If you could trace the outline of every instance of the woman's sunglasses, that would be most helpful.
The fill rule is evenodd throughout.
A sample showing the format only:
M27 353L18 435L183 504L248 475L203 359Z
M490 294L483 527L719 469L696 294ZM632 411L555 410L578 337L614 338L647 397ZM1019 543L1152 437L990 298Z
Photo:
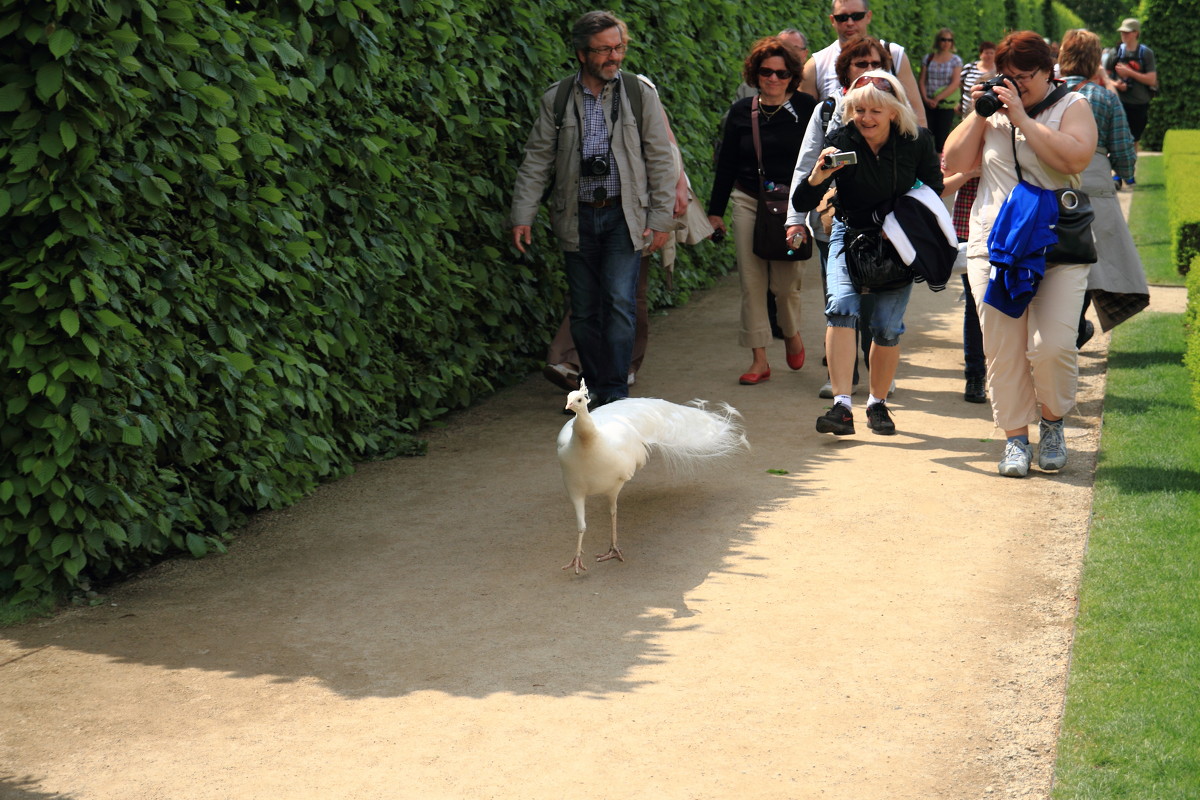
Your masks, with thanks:
M937 42L954 42L954 38L952 37L939 37Z
M851 63L853 67L864 70L871 70L880 69L882 66L882 61L877 60L873 61L865 60L852 61Z
M760 67L757 71L757 75L761 78L767 78L773 75L780 80L787 80L791 78L793 73L788 70L775 70L763 67Z
M856 89L870 84L882 91L895 95L893 85L886 79L878 76L862 75L852 85L851 89Z
M852 12L854 13L834 14L830 16L838 23L844 23L850 20L859 21L863 20L865 17L867 12Z

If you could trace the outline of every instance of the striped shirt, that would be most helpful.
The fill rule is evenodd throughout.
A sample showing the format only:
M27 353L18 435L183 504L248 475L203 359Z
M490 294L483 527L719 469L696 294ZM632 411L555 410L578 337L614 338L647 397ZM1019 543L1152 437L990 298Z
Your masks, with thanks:
M960 75L962 98L960 108L962 115L965 116L973 110L974 103L970 93L971 88L980 81L989 79L996 74L994 69L989 72L985 72L978 61L964 66Z
M1107 148L1109 161L1113 171L1126 180L1133 178L1136 161L1136 151L1125 111L1117 94L1088 81L1078 91L1088 99L1095 119L1098 131L1097 148ZM1085 80L1080 76L1068 76L1065 80L1068 87L1074 89Z

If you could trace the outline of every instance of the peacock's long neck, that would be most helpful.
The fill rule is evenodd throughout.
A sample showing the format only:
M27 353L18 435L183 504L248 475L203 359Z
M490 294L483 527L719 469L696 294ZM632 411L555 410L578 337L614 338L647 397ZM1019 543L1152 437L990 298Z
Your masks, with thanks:
M594 421L588 411L585 409L577 413L573 428L574 434L574 438L579 442L585 444L592 442L597 438L598 431Z

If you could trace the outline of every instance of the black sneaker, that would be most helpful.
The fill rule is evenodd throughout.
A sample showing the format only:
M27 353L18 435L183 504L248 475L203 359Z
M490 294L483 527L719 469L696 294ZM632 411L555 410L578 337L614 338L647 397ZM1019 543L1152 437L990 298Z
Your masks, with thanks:
M866 410L866 415L868 423L868 427L876 433L882 435L894 435L896 432L896 426L891 418L889 410L884 402L878 402L868 406Z
M836 435L846 435L855 433L853 418L851 410L841 403L835 403L827 413L819 417L816 422L816 430L821 433L832 433Z
M987 402L986 386L986 380L984 376L968 376L966 380L965 388L963 398L966 402L975 403L983 403Z

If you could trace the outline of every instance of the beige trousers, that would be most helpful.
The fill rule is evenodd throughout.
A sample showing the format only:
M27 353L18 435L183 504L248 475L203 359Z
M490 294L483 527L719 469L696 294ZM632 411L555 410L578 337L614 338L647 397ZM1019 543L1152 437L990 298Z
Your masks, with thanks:
M753 254L753 234L757 203L755 198L735 188L731 191L732 224L741 289L741 325L738 345L753 348L769 346L772 338L767 308L766 293L769 289L776 298L777 321L784 337L791 337L799 331L801 310L801 278L808 261L766 261Z
M987 363L987 377L995 425L1006 432L1038 422L1043 403L1054 417L1064 416L1075 407L1078 376L1077 326L1086 288L1090 265L1057 265L1049 268L1033 299L1020 318L1013 318L984 302L991 265L987 259L976 257L968 260L968 276L978 309Z

